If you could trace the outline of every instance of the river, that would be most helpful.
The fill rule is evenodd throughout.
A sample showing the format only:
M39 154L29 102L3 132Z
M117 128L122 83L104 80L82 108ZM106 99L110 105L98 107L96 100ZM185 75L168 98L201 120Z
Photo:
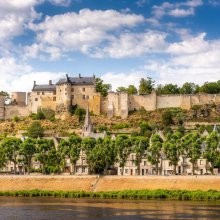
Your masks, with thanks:
M148 219L220 219L220 202L175 201L153 200L117 200L95 199L73 199L65 198L67 199L59 198L28 198L6 197L0 197L0 220L58 220L83 219L115 219L119 220L123 219L125 220Z

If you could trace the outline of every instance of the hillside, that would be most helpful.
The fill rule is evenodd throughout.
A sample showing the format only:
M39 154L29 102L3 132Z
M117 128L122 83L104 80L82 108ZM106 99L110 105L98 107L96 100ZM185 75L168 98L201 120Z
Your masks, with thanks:
M144 109L136 111L130 112L128 119L123 119L116 117L110 119L105 115L91 115L91 119L93 123L95 130L100 131L107 130L112 133L126 133L139 132L140 123L147 122L149 126L154 128L155 126L161 129L165 127L163 120L163 114L168 111L172 116L172 125L174 128L178 126L184 122L184 125L189 128L193 128L194 125L199 124L212 124L220 122L220 105L216 106L217 105L211 105L199 106L195 106L190 110L184 110L177 108L162 109L154 111L145 111ZM79 121L79 117L74 115L63 121L61 120L39 120L41 124L45 130L46 135L51 136L49 135L67 136L72 133L79 133L81 128L83 125L83 117L80 123ZM27 128L34 120L30 117L22 118L12 120L0 121L0 132L2 135L7 134L13 135L20 134L24 133Z

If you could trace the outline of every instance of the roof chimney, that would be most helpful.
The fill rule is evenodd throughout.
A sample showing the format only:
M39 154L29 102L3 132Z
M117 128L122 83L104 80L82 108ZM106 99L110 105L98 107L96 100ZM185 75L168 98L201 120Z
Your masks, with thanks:
M52 80L49 80L49 85L52 85Z
M68 79L68 74L66 74L66 78Z
M81 74L79 74L79 78L81 78Z
M36 81L34 81L34 85L32 86L36 86Z

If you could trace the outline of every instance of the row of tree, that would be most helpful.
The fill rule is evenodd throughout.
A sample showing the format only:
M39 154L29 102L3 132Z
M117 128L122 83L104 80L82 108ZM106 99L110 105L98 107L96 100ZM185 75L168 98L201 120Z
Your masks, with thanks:
M0 169L4 168L7 162L9 161L14 163L14 172L16 172L17 163L22 163L27 173L30 173L32 161L33 157L42 164L42 173L56 173L61 172L65 165L67 159L70 159L72 166L73 173L75 173L76 164L82 151L86 155L89 173L107 173L108 168L112 167L118 162L123 174L124 167L128 158L131 153L135 153L135 163L137 167L138 173L140 176L140 164L143 158L147 158L156 168L156 174L159 174L159 165L161 160L168 159L174 167L174 173L176 173L176 168L181 155L184 155L190 159L193 166L193 172L198 159L202 157L207 159L211 166L211 172L215 166L220 168L220 156L219 143L220 139L217 133L213 132L206 137L202 137L198 132L190 132L184 135L177 131L167 135L166 140L163 140L158 134L154 134L149 138L142 136L138 136L118 135L114 140L109 137L102 139L87 138L83 139L75 135L70 137L66 140L62 140L56 150L53 140L28 138L22 142L20 139L13 137L3 139L0 144Z
M154 80L150 78L145 78L147 79L142 78L140 81L138 90L134 85L130 85L127 87L118 87L117 92L126 92L129 94L139 94L141 95L150 94L154 89L158 95L167 94L195 94L200 92L203 93L212 94L216 94L220 93L220 80L216 82L206 82L202 85L200 86L194 83L187 82L182 85L183 86L179 86L176 84L168 84L155 86L155 82Z

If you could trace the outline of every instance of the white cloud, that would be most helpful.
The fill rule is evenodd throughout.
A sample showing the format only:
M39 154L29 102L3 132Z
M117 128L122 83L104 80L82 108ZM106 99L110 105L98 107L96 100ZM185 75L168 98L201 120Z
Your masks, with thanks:
M38 19L41 15L35 11L34 7L38 4L42 3L43 0L3 0L5 1L0 1L0 54L3 56L10 56L10 54L14 54L16 50L14 48L19 46L13 44L12 41L15 37L23 35L25 31L25 29L28 23L34 21L32 20Z
M170 10L168 14L171 16L176 17L185 17L190 15L194 15L194 13L195 13L193 8L186 9L182 9L176 8L172 10Z
M106 73L100 77L103 79L105 83L110 83L112 86L112 90L115 91L116 91L117 88L121 86L128 87L129 85L133 85L137 87L138 89L139 83L141 78L145 78L148 76L144 73L134 72L126 73L122 73L108 72L110 73Z
M33 81L36 80L38 84L45 83L46 85L51 78L55 83L59 79L65 75L65 73L55 72L36 72L32 70L32 67L24 63L17 63L15 59L11 57L7 57L9 58L1 58L0 61L0 78L1 76L0 85L0 90L11 92L16 91L31 91L31 90L33 86Z
M48 48L52 47L54 51L55 50L65 52L72 51L80 51L83 53L87 53L100 44L108 42L113 40L120 33L122 29L132 28L141 23L144 22L144 17L141 15L122 13L118 12L114 10L108 10L104 11L98 10L83 9L76 13L75 12L52 16L53 17L47 16L44 22L37 24L30 24L29 27L36 32L37 36L37 44L32 45L35 52L38 51L38 52L43 51L42 48ZM51 55L54 53L47 50Z
M198 35L199 36L189 38L180 42L175 42L171 44L170 45L167 50L170 54L182 55L187 54L193 54L191 53L197 54L204 51L207 51L209 48L210 47L209 42L204 39L206 35L206 33L202 33Z
M165 33L157 32L153 31L149 31L149 32L137 34L133 33L125 33L121 34L118 38L113 39L106 47L97 49L92 52L92 55L96 57L109 57L116 58L131 57L135 57L143 55L147 53L155 53L163 51L167 46L165 41L166 35Z
M152 7L153 11L152 11L155 18L159 19L163 17L164 16L183 17L190 16L195 14L195 8L200 6L203 5L203 1L201 0L190 0L188 1L177 2L175 3L165 2L160 5L155 5Z
M147 61L144 69L148 72L152 72L159 75L160 81L159 83L173 83L182 84L187 81L201 84L207 81L215 81L219 80L220 72L220 65L219 61L220 53L220 40L205 40L205 33L202 33L197 36L193 38L186 39L178 43L171 43L167 50L164 54L168 53L165 59L152 59Z
M71 4L71 0L48 0L50 3L58 6L62 6L66 7L70 5Z

